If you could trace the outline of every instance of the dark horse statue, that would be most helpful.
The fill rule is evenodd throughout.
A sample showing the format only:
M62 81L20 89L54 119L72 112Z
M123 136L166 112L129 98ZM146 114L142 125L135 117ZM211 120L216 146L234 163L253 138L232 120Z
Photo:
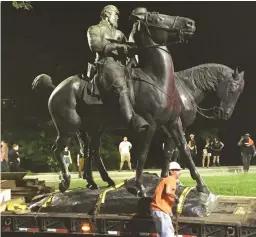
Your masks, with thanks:
M191 157L190 152L185 140L181 119L182 103L174 79L174 68L172 58L167 46L169 42L173 42L173 37L177 37L181 41L192 35L195 31L195 22L187 18L170 16L161 14L149 12L143 16L134 17L133 38L137 47L137 54L139 59L139 63L138 67L132 70L133 79L131 84L134 92L134 110L147 121L150 126L148 130L137 134L138 141L136 158L137 162L136 177L136 186L141 195L145 195L145 189L143 185L143 170L152 138L155 133L156 129L164 126L164 131L170 136L172 136L181 153L186 157L192 178L197 181L197 188L199 192L210 193L198 172ZM82 131L85 135L82 139L86 142L89 153L86 161L84 177L87 181L87 187L92 188L97 188L97 184L93 181L91 163L94 158L98 168L102 179L110 185L114 185L113 180L109 177L100 157L99 151L101 138L102 134L108 129L114 129L127 128L128 126L122 118L118 107L114 104L111 106L103 105L102 101L88 94L87 87L88 82L79 75L74 75L64 80L55 88L50 97L48 105L51 116L57 130L58 134L54 147L55 155L59 162L63 173L63 179L58 187L63 192L70 186L70 175L68 170L63 161L61 154L69 139L72 135L78 131ZM50 76L43 74L34 79L33 88L43 84L54 89Z
M237 101L244 88L244 72L239 73L238 69L234 70L224 65L216 64L204 64L175 73L175 81L182 103L181 119L184 130L195 121L197 112L206 118L213 119L228 120L232 114ZM178 160L178 151L172 138L170 137L165 141L164 150L164 154L165 158L161 176L166 176L168 172L168 165L170 161ZM201 109L198 105L205 97L211 91L216 92L219 102L219 106L206 110ZM206 113L211 112L212 110L212 115L206 115Z

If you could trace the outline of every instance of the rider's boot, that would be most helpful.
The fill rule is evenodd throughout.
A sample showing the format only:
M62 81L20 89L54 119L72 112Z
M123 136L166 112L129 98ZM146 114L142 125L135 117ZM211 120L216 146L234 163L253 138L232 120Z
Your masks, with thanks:
M135 131L139 132L146 131L149 127L149 125L146 120L145 121L142 117L135 113L129 99L128 93L126 92L121 92L120 95L119 101L122 115L125 117L129 125L132 125L135 130Z

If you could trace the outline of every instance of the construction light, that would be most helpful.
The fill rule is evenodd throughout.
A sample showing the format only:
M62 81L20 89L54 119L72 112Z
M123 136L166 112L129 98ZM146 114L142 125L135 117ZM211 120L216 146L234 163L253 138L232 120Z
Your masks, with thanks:
M81 230L84 232L89 232L91 229L89 223L83 223L81 227Z

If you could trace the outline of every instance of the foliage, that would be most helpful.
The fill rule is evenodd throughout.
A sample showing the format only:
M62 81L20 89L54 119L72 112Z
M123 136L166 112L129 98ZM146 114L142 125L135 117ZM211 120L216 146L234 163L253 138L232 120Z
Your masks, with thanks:
M30 1L13 1L12 4L14 8L18 9L22 9L29 10L33 9L33 7L30 3Z
M2 124L2 137L8 142L9 147L14 143L18 143L20 146L20 156L22 159L22 165L25 170L29 170L33 172L56 172L60 170L58 162L55 158L52 150L52 146L56 138L56 131L54 126L51 121L47 122L35 122L36 124L30 121L28 125L24 124L20 122L19 126L11 124L6 123ZM107 169L117 169L119 164L119 160L118 145L121 138L113 134L107 134L103 136L102 142L102 146L100 150L100 154ZM79 150L79 145L76 138L74 136L69 144L69 148L71 152L71 156L73 161L69 168L70 171L77 171L78 167L76 161L77 154Z
M120 143L122 138L119 136L112 134L105 134L102 139L102 145L100 150L100 154L106 167L109 169L118 169L120 161L120 157L118 149L119 143Z

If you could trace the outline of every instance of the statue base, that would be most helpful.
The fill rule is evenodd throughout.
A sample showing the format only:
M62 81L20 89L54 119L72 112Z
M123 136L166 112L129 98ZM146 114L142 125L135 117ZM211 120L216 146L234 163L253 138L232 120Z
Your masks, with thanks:
M97 203L97 213L106 214L135 214L139 216L150 216L150 204L156 188L162 178L155 174L151 174L143 173L144 181L144 185L147 193L147 197L141 198L137 195L137 191L135 187L135 178L132 178L126 181L116 189L112 188L103 188L95 190L83 189L73 189L63 193L58 192L45 196L35 197L34 202L30 206L31 211L71 213L86 213L90 214L94 212ZM178 185L177 194L180 197L179 204L175 203L173 207L173 212L174 214L178 213L183 216L196 217L201 217L208 216L215 209L218 204L218 197L212 194L208 195L199 192L194 188L187 187L182 185Z

